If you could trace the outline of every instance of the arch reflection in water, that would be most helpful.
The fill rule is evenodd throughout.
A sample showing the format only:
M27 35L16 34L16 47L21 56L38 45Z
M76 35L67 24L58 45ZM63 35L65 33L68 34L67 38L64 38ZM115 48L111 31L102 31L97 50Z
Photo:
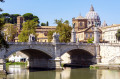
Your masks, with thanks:
M52 71L36 70L31 70L25 69L25 66L15 65L11 65L9 66L8 67L8 71L12 74L8 74L6 79L120 79L120 71L112 70L91 70L87 68L80 68L76 69L66 68L62 71ZM1 76L0 79L3 79Z

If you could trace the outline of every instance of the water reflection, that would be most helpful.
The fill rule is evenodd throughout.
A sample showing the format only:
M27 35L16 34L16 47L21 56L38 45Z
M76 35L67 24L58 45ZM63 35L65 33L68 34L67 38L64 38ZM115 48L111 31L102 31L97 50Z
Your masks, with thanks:
M120 79L120 71L114 70L97 70L97 79Z
M12 73L10 75L9 73L6 77L0 76L0 79L120 79L120 71L114 70L91 70L88 68L80 68L76 69L66 68L62 71L45 71L41 70L43 71L37 70L29 70L24 67L26 66L15 65L11 65L7 67L8 72Z

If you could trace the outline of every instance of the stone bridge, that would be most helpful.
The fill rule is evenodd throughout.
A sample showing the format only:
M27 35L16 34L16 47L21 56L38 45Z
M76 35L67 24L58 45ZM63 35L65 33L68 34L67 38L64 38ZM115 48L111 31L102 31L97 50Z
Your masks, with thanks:
M0 50L0 58L1 60L0 61L2 65L2 63L5 64L5 59L7 58L14 53L18 51L20 51L25 54L29 57L29 62L28 67L31 68L45 68L43 67L47 68L60 69L61 67L61 63L64 59L65 58L66 60L66 56L62 58L61 58L65 53L66 55L66 53L70 55L70 62L68 63L74 64L85 65L89 65L95 63L96 63L96 58L97 52L96 50L100 47L94 44L82 43L50 43L34 42L9 42L11 43L7 43L9 44L9 48L7 49L4 48ZM1 66L0 68L4 68L4 65L3 66L1 65ZM86 64L82 64L82 62L86 62Z

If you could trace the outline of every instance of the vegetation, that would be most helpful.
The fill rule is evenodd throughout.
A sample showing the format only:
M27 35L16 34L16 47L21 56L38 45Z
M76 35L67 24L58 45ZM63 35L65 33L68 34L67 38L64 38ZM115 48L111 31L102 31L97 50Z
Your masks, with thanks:
M46 25L47 26L49 26L49 22L47 20Z
M49 31L47 37L48 35L48 42L51 42L53 38L52 36L55 31Z
M87 42L88 43L93 43L94 39L95 38L90 38L92 39L88 39Z
M17 22L17 16L20 16L20 14L12 14L6 13L2 13L1 15L0 13L0 18L4 18L4 22L7 23L16 24Z
M7 62L6 65L26 65L28 63L26 62Z
M14 41L14 39L17 33L17 28L15 27L11 24L5 24L3 29L4 35L5 40L7 36L9 42Z
M0 13L0 18L4 18L4 22L6 23L17 24L17 17L22 15L18 14L12 14L6 13L2 13L1 15ZM34 21L39 23L39 18L31 13L27 13L23 15L25 21L30 20L34 20Z
M46 24L45 23L41 23L41 26L46 26Z
M99 69L99 67L95 66L91 66L88 68L93 69Z
M0 18L0 48L3 47L8 48L8 45L3 36L3 34L2 30L4 23L4 19Z
M119 28L116 34L116 37L119 42L120 40L120 30Z
M31 13L27 13L23 15L25 21L30 20L32 20L38 23L40 23L39 20L39 18Z
M41 23L41 26L49 26L49 22L48 21L45 23Z
M0 0L0 2L4 2L4 0ZM0 11L4 11L1 9L0 7Z
M67 20L63 22L62 18L61 20L57 20L56 18L55 22L57 25L56 30L54 31L49 31L48 34L48 39L50 43L52 39L52 34L55 32L60 34L59 40L61 41L59 42L66 42L64 43L70 42L71 36L71 31L72 29L70 25L69 26L69 21Z
M21 32L18 37L20 43L21 42L28 42L29 35L32 34L36 35L35 32L36 26L39 24L33 20L27 20L27 21L23 23L22 31Z

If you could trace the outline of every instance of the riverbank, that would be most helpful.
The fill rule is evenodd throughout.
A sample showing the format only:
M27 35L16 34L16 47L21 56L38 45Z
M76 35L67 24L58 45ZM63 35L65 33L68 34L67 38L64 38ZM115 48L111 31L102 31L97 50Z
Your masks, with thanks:
M100 64L96 64L94 65L90 65L90 69L111 69L116 70L120 70L120 65L113 65L115 64L111 65L113 64L107 65L100 65L102 64L98 65Z
M24 62L7 62L6 65L26 65L28 63Z

